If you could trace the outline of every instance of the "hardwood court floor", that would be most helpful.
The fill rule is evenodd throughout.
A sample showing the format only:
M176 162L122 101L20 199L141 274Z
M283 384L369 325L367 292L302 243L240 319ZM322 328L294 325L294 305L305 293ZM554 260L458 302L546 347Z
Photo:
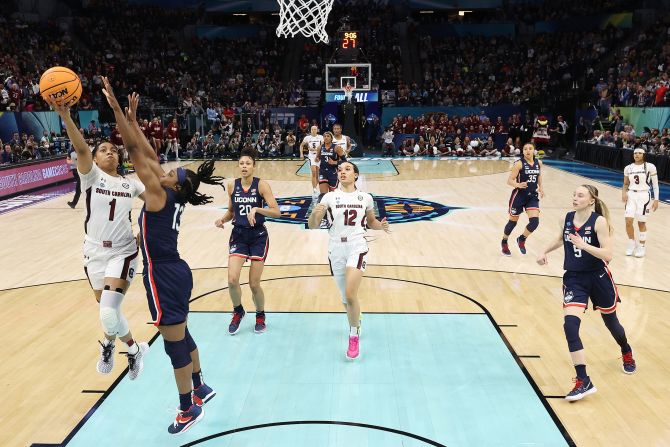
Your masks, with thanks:
M610 264L623 300L618 312L635 352L640 370L632 377L622 374L618 350L596 312L586 313L581 333L587 352L590 374L600 391L575 405L558 398L570 390L573 373L562 328L561 292L562 253L551 253L549 266L541 267L534 262L538 251L559 233L559 221L570 208L572 191L586 179L548 167L540 226L528 242L529 254L523 257L514 249L511 259L499 255L499 241L504 224L510 190L506 185L508 161L426 161L396 160L398 175L365 175L365 189L373 194L424 199L463 209L434 220L396 224L391 235L379 234L370 245L369 266L361 291L364 312L489 312L525 368L577 445L670 445L669 403L664 397L670 389L668 350L668 307L663 305L670 297L670 286L664 271L670 263L664 240L670 229L670 207L664 204L650 219L647 258L624 257L623 205L618 188L598 184L601 196L610 206L615 223L615 260ZM111 376L101 376L94 371L100 333L97 308L80 264L84 210L70 210L65 196L0 216L5 241L1 249L0 299L4 305L0 328L2 334L1 395L6 410L0 417L1 426L13 428L0 433L0 446L61 443L101 395L93 391L105 391L124 370L123 357L117 356L117 364ZM268 222L271 244L264 280L268 311L341 311L341 305L326 262L326 232L305 230L301 225ZM215 195L215 203L202 207L188 207L182 218L180 252L194 270L194 297L207 294L193 303L193 310L230 310L226 287L227 243L231 228L217 229L212 224L227 204L223 191L206 185L204 190ZM269 180L276 197L309 196L308 180L296 174L301 162L260 162L257 175ZM150 339L156 332L150 324L142 284L137 280L125 298L124 309L137 340ZM235 176L235 164L222 161L216 169L227 177ZM159 342L151 355L164 355ZM244 292L245 306L251 306L248 288ZM528 221L523 217L515 233Z

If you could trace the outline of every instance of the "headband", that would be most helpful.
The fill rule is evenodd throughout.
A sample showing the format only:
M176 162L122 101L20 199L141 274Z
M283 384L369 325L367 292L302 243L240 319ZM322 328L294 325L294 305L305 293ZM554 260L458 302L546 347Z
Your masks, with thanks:
M641 153L644 154L645 152L646 151L642 148L638 148L634 149L633 154L637 153Z
M184 168L180 167L176 169L176 172L178 180L178 184L181 185L185 182L186 178L186 171Z

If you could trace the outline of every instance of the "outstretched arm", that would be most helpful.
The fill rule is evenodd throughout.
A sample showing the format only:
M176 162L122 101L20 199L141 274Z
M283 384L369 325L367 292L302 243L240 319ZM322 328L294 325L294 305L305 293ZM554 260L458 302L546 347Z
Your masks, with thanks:
M77 168L80 173L85 175L89 173L92 167L93 159L91 151L83 136L71 117L70 112L70 107L66 105L59 105L50 100L49 104L59 115L65 124L67 134L77 154Z
M137 93L133 93L128 96L129 106L126 110L126 118L139 147L142 151L147 159L151 161L149 165L154 173L160 178L164 175L164 172L160 165L160 162L150 143L140 128L136 116L139 103L139 96Z
M158 177L151 167L152 160L148 159L143 152L114 94L108 79L103 76L103 93L107 100L115 115L116 123L136 172L141 181L145 186L145 202L148 211L159 211L165 204L166 198L166 194L160 183L160 177Z

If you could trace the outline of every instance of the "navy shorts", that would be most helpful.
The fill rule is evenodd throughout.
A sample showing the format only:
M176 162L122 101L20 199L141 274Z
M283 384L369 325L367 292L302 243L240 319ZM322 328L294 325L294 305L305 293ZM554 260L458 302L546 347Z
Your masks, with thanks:
M330 189L333 190L337 188L338 182L338 175L336 167L328 168L324 169L323 164L319 172L319 184L324 183L328 183Z
M143 274L143 281L147 294L148 304L154 326L173 325L186 321L189 310L189 302L193 285L193 281L191 269L183 259L170 261L154 262L149 265L145 264Z
M520 215L524 211L535 210L539 210L539 197L535 194L529 194L519 190L515 189L512 193L509 202L509 209L508 211L511 216L516 216Z
M617 288L612 277L611 273L607 267L598 270L583 272L566 271L563 277L563 294L564 298L563 307L580 307L586 309L588 305L589 296L590 297L594 310L599 310L603 313L611 313L615 311L617 303L621 301L619 297Z
M268 253L269 245L269 239L267 229L263 226L255 228L241 227L236 226L232 230L229 243L229 256L235 256L240 257L254 261L265 261Z

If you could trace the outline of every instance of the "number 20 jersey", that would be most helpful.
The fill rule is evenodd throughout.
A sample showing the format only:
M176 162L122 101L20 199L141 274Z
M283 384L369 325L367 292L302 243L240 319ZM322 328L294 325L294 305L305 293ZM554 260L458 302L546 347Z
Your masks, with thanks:
M134 199L144 192L144 185L139 181L121 176L112 176L105 173L94 162L91 169L86 175L79 172L81 180L81 189L85 191L87 215L85 221L86 238L98 243L111 242L112 246L122 246L130 243L135 239L132 231L131 212Z
M366 232L366 214L368 210L374 209L374 204L371 194L355 190L349 193L345 192L339 188L324 195L320 203L325 205L328 208L326 214L331 224L329 234L331 242L350 241L363 237Z
M260 178L254 177L249 188L245 190L241 183L241 179L237 178L234 184L234 188L232 192L233 219L232 223L236 227L252 228L247 217L252 208L264 208L265 203L260 193ZM258 212L255 217L255 227L264 227L265 217Z

